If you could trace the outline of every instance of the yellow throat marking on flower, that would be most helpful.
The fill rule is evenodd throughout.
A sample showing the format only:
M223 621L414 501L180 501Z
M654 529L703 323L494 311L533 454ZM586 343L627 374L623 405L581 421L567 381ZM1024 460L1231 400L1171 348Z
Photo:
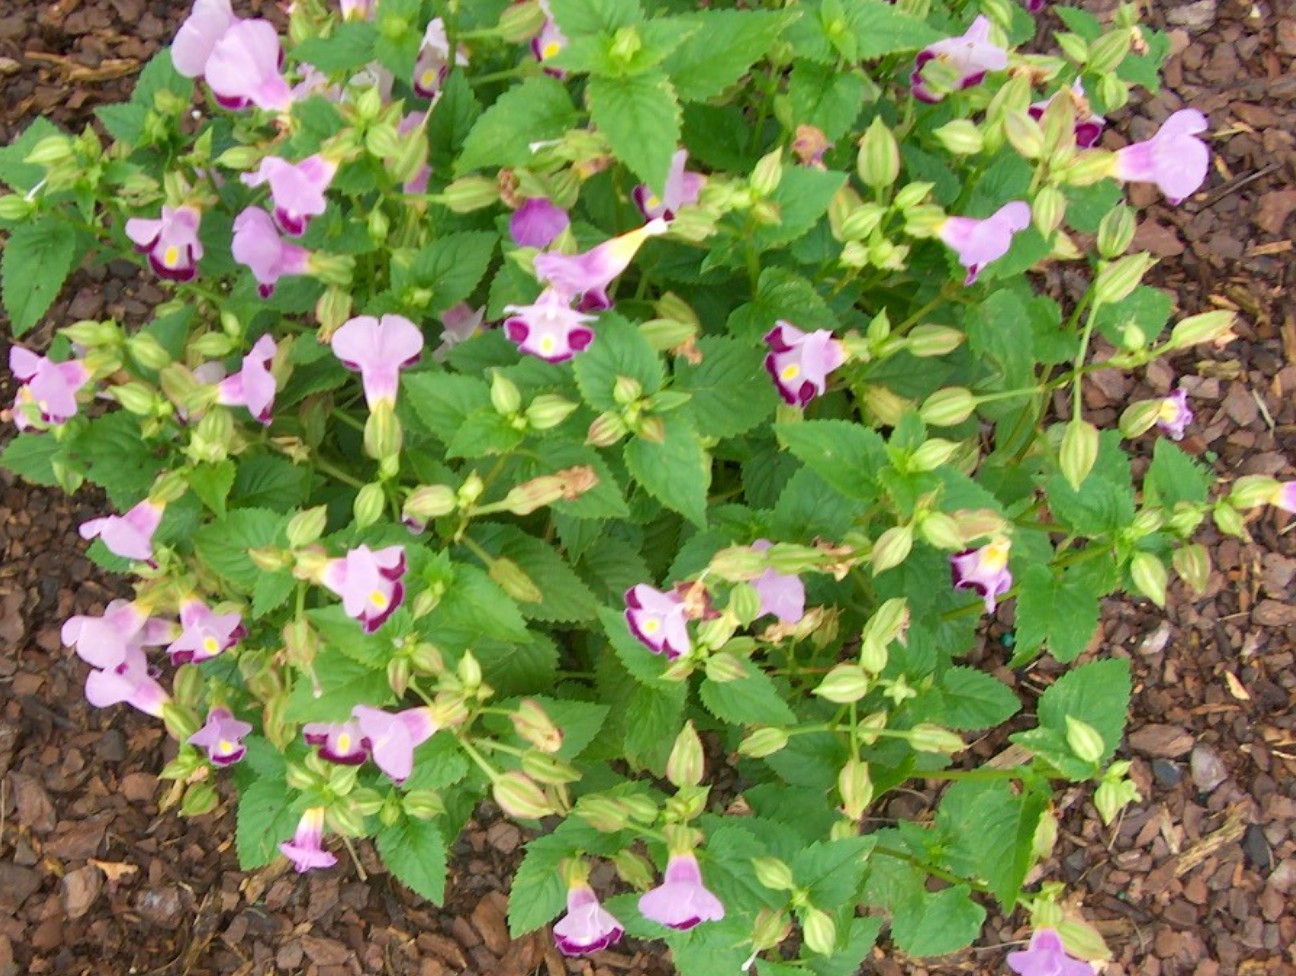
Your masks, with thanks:
M420 78L420 83L421 87L428 89L432 88L436 83L438 79L438 73L434 70L430 69L423 72Z
M229 740L221 739L218 744L218 753L222 755L227 755L236 751L236 747L234 743Z
M661 201L658 196L654 194L650 194L645 201L645 209L652 210L656 209L661 205Z
M553 336L545 335L540 341L540 350L546 355L552 354L555 350L556 346L556 341Z
M1173 422L1179 418L1180 410L1177 401L1171 398L1163 399L1159 408L1157 416L1158 420L1169 423Z
M339 753L345 754L350 751L352 742L350 734L342 733L338 735L337 744Z
M1000 538L992 541L985 547L982 562L983 567L991 571L1000 571L1007 566L1011 544L1008 539Z
M541 51L541 60L548 60L560 52L562 48L560 44L555 41L551 41L544 45Z
M661 627L661 621L655 618L648 618L642 625L642 629L645 634L651 635L657 632Z
M170 245L164 252L162 263L169 268L174 268L178 264L179 258L179 249L174 245Z
M208 636L203 641L203 649L209 654L216 655L220 649L219 643L213 636Z
M369 600L374 606L380 610L385 609L389 603L389 599L386 594L378 590L373 590L369 596Z
M798 364L794 363L790 363L780 371L780 376L783 380L788 381L795 379L800 374L801 370Z

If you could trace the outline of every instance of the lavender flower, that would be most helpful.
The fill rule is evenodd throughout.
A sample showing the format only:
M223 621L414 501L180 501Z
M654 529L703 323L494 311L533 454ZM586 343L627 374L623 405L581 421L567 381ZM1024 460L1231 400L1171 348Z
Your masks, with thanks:
M342 598L345 612L362 623L366 633L374 633L403 602L404 588L401 580L406 569L403 546L390 546L374 551L364 544L346 553L346 557L329 560L321 577L322 584Z
M570 223L567 212L542 196L526 199L511 216L509 225L510 235L516 244L523 247L543 248L548 246L567 229Z
M274 208L274 221L285 234L299 236L305 232L311 217L322 215L327 207L326 192L337 170L337 164L316 153L297 164L274 156L266 157L254 172L243 174L242 182L252 188L269 182Z
M542 63L554 57L567 46L568 40L557 24L546 0L540 0L540 6L546 17L539 32L531 41L531 51L538 61ZM546 66L544 70L549 74L560 79L566 77L566 71Z
M367 759L368 752L363 743L364 735L358 722L354 720L338 723L308 723L303 728L303 737L309 745L316 746L321 757L331 762L344 765L359 765Z
M772 569L766 569L761 576L751 582L760 599L759 615L774 614L782 624L797 624L804 617L805 600L805 585L799 576L779 573ZM750 546L754 551L762 552L770 548L772 544L768 539L758 539Z
M433 358L439 362L443 362L452 348L482 331L486 307L482 306L475 310L466 303L460 303L442 312L441 321L443 329L440 343L433 353Z
M171 47L172 62L177 72L185 78L199 78L203 76L208 61L217 43L239 20L233 13L230 0L197 0L190 14L178 31Z
M587 326L596 318L572 308L568 297L553 287L547 289L529 306L506 305L503 311L510 316L504 323L504 331L507 338L518 346L520 350L550 362L563 362L587 348L594 339L594 331Z
M121 661L113 666L102 669L92 669L86 678L85 695L90 704L100 708L120 703L126 703L149 715L160 717L164 706L170 699L169 695L153 677L142 649L136 642L126 645Z
M963 35L938 41L918 53L911 79L914 96L923 102L936 103L946 97L944 92L933 90L924 79L922 69L929 61L938 60L949 65L957 75L955 91L979 84L988 71L1004 70L1008 63L1007 51L990 41L991 22L984 16L978 16Z
M270 366L277 352L275 341L268 335L263 335L253 346L249 354L243 358L240 371L220 381L218 388L217 403L232 406L245 406L257 420L266 425L270 424L276 389L276 384Z
M1172 440L1178 441L1183 438L1186 428L1194 420L1194 414L1187 402L1187 391L1179 387L1168 396L1162 399L1160 408L1157 415L1156 426Z
M243 758L247 751L242 739L253 730L251 724L237 719L226 708L214 708L209 713L205 725L187 739L188 743L205 749L211 762L218 766L227 766L236 763Z
M1208 128L1207 118L1197 109L1185 109L1173 113L1150 140L1135 143L1115 152L1113 176L1125 182L1154 182L1171 204L1178 204L1199 188L1205 180L1208 168L1209 152L1206 144L1196 136Z
M964 286L972 285L986 265L1004 256L1011 247L1014 234L1030 226L1031 212L1028 204L1020 200L1006 204L988 218L948 217L943 223L938 234L942 241L956 252L959 261L967 270Z
M1008 566L1011 543L1006 537L997 537L987 544L975 550L966 550L950 557L954 588L959 589L973 589L983 597L987 614L995 611L997 597L1007 592L1012 586L1013 578Z
M440 728L430 707L422 706L412 708L393 714L366 705L357 705L352 714L362 733L364 745L378 767L398 784L403 783L412 772L414 749L435 734Z
M11 345L9 353L9 366L14 378L19 384L13 407L13 421L19 430L27 430L37 422L52 425L62 425L78 412L77 392L90 380L90 373L81 361L73 360L57 363L17 345Z
M844 346L829 330L817 330L808 334L787 321L780 320L763 338L771 350L764 360L765 367L774 381L780 395L789 405L806 406L814 397L825 393L827 375L842 365L846 358Z
M1034 932L1027 950L1010 953L1007 957L1007 963L1010 969L1019 976L1093 976L1094 970L1090 964L1068 956L1058 933L1051 929L1039 929Z
M196 267L204 252L198 233L202 213L194 207L184 206L173 209L164 205L159 219L130 218L125 225L126 236L135 244L137 250L148 255L150 266L160 277L183 282L192 280L196 275Z
M268 20L236 21L216 42L204 66L204 76L219 104L228 109L242 109L251 104L268 111L286 111L292 104L292 91L280 72L282 50L276 30Z
M450 48L444 21L439 16L431 20L427 26L416 60L412 85L415 93L421 97L431 99L438 95L449 69ZM456 51L455 63L462 66L468 63L465 54Z
M292 861L297 873L303 873L313 869L331 867L337 863L336 857L321 847L325 814L325 809L321 807L313 807L304 811L292 840L280 843L279 850Z
M261 296L266 299L271 296L279 279L283 276L305 274L309 269L309 252L303 248L283 241L277 232L274 221L265 211L255 207L249 207L242 211L233 223L232 253L236 261L249 267L258 283Z
M90 520L81 524L78 531L82 538L88 540L99 537L111 552L124 558L142 561L151 561L153 555L152 538L161 521L165 507L146 498L121 516L114 515Z
M1089 108L1081 80L1076 79L1069 92L1058 92L1046 100L1032 103L1028 109L1028 114L1037 121L1041 119L1053 100L1059 97L1070 97L1076 105L1076 119L1074 127L1075 140L1079 148L1090 148L1096 146L1102 134L1106 121L1104 117L1093 113Z
M603 950L619 940L624 934L624 929L620 922L602 907L596 894L587 884L579 884L569 888L567 895L567 912L553 927L553 934L556 947L566 956L576 956Z
M549 253L537 255L534 262L536 277L564 296L577 300L582 311L610 308L611 303L606 290L611 281L625 271L641 246L647 238L666 233L668 226L665 220L656 218L639 228L606 241L587 252L575 255L566 255Z
M173 625L166 621L150 617L139 604L118 599L109 603L101 617L77 615L68 619L61 629L62 642L73 649L80 658L96 668L105 669L115 668L124 661L128 648L164 644L173 636Z
M1272 496L1269 500L1270 504L1288 513L1296 514L1296 481L1287 481L1276 486Z
M239 613L217 614L199 599L191 598L182 603L180 613L181 635L166 648L173 664L199 663L217 656L237 643L247 633Z
M673 156L661 197L656 196L646 184L638 184L632 192L632 199L646 220L662 218L670 222L682 206L696 203L706 177L685 170L688 156L687 150L680 148Z
M379 403L394 405L399 387L399 371L417 362L424 346L422 331L408 319L391 313L378 319L372 316L359 316L351 318L339 328L332 338L332 351L347 369L360 372L367 406L373 411Z
M626 608L624 615L631 633L654 653L665 653L669 661L691 652L691 640L686 626L687 610L684 599L674 591L662 592L646 584L637 584L625 592Z
M719 921L725 917L725 909L719 899L703 885L699 865L693 852L671 854L663 883L641 896L638 902L639 911L648 919L681 931L689 930L703 921Z

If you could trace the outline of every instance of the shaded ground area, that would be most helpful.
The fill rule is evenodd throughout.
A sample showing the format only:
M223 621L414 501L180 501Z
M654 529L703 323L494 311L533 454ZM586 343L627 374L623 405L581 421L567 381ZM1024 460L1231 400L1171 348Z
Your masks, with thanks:
M273 870L250 875L237 870L232 810L189 821L156 810L154 776L169 749L157 724L120 709L94 711L82 698L83 666L59 645L58 625L75 612L98 612L120 586L86 561L75 525L97 513L97 499L28 488L0 474L0 891L0 974L409 974L657 974L671 971L660 954L623 947L579 962L559 959L544 933L511 944L503 921L508 883L525 839L514 826L485 817L456 845L447 907L429 906L391 881L367 847L359 848L368 883L351 864L303 878ZM1153 976L1255 976L1296 972L1296 719L1291 708L1296 694L1296 548L1290 519L1266 511L1251 524L1254 544L1205 535L1216 566L1206 598L1194 602L1178 588L1165 614L1146 604L1110 604L1091 653L1130 657L1136 678L1133 724L1124 750L1144 796L1113 829L1103 827L1083 789L1061 795L1062 837L1044 876L1066 880L1117 954L1107 973ZM1296 307L1288 296L1296 274L1292 238L1296 236L1296 6L1287 1L1163 3L1153 22L1174 33L1168 90L1115 121L1134 138L1144 137L1171 111L1191 103L1210 115L1217 167L1204 191L1178 209L1154 206L1137 239L1166 260L1154 277L1187 312L1220 305L1240 310L1239 341L1202 359L1177 362L1198 417L1183 445L1228 478L1249 472L1296 478ZM173 33L183 6L139 0L67 0L54 4L14 0L0 22L0 140L7 141L36 114L51 113L67 125L85 124L92 106L125 98L139 64ZM122 267L80 271L48 321L106 316L139 317L164 294ZM1005 919L992 918L978 948L931 967L876 949L862 971L887 975L1003 972L1004 944L1028 934ZM1089 419L1110 426L1129 398L1169 392L1176 375L1161 365L1134 379L1098 372L1087 390ZM1047 684L1046 668L1016 676L1003 670L1003 646L993 640L972 659L1029 692ZM938 795L933 791L898 794L877 816L923 817ZM1051 280L1059 289L1075 288L1068 270ZM1000 744L987 740L976 751L992 755ZM13 397L5 377L0 400Z

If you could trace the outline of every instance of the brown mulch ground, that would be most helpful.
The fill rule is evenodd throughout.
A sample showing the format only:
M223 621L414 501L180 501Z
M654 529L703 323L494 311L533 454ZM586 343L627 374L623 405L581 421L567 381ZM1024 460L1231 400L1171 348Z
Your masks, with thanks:
M570 963L557 957L542 934L510 944L503 920L508 881L520 855L523 835L503 821L475 823L455 850L448 904L440 910L405 892L361 849L371 881L361 883L353 865L309 876L237 871L230 809L190 821L156 811L155 793L167 742L155 723L122 710L93 711L82 700L83 666L59 644L59 624L74 612L96 612L121 587L87 562L75 525L95 513L96 499L28 488L0 473L0 859L0 974L418 974L669 973L662 956L625 949ZM1131 658L1137 681L1127 748L1143 797L1113 829L1103 827L1082 789L1061 795L1062 837L1045 876L1066 880L1117 954L1106 973L1148 976L1252 976L1296 973L1296 717L1296 602L1289 595L1296 573L1292 520L1266 511L1252 525L1254 544L1205 535L1216 565L1207 597L1194 601L1179 589L1164 615L1147 604L1111 603L1093 651ZM1117 120L1136 139L1185 103L1209 113L1217 167L1204 191L1178 209L1155 204L1139 231L1139 243L1166 259L1155 275L1186 312L1222 305L1240 310L1240 340L1206 359L1177 361L1198 417L1184 445L1227 478L1250 472L1296 479L1296 307L1287 294L1296 277L1292 238L1296 236L1296 8L1290 0L1163 2L1152 19L1175 38L1167 91ZM9 0L0 21L0 141L8 141L37 113L84 125L92 106L125 98L137 67L172 35L186 4L137 0ZM163 292L114 266L79 273L49 321L112 315L137 320ZM977 948L926 969L877 949L863 971L887 975L1003 972L1003 944L1026 933L994 917ZM1174 376L1161 366L1136 380L1099 372L1087 393L1090 419L1111 424L1127 398L1168 392ZM894 798L885 816L920 816L935 795ZM977 663L995 667L1003 651L986 649Z

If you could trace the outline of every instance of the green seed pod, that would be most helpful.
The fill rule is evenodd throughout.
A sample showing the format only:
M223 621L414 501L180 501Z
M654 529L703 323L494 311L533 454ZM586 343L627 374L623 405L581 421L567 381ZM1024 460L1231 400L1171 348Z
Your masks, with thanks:
M867 695L872 686L872 679L859 664L841 663L832 668L817 687L813 690L813 694L837 704L845 704L857 702Z
M864 184L876 190L892 186L899 177L900 169L899 146L893 134L880 117L875 117L859 141L857 157L857 173Z
M912 525L896 526L886 530L877 541L870 557L872 572L874 576L902 564L911 552L914 539L914 530Z
M786 732L780 729L772 727L767 727L754 730L743 739L738 748L738 754L752 758L762 758L782 750L787 745L789 738Z
M1098 455L1100 443L1099 433L1096 427L1084 420L1075 418L1066 425L1059 451L1059 468L1072 489L1078 491L1092 470Z
M353 514L357 527L362 528L374 524L382 515L385 505L385 494L381 483L371 483L362 487L357 494L353 506Z
M1072 716L1066 715L1066 740L1073 754L1084 762L1098 764L1107 749L1102 737L1093 726Z
M1164 564L1159 557L1150 552L1140 551L1134 554L1130 564L1131 578L1137 590L1150 599L1159 607L1165 607L1168 573Z

